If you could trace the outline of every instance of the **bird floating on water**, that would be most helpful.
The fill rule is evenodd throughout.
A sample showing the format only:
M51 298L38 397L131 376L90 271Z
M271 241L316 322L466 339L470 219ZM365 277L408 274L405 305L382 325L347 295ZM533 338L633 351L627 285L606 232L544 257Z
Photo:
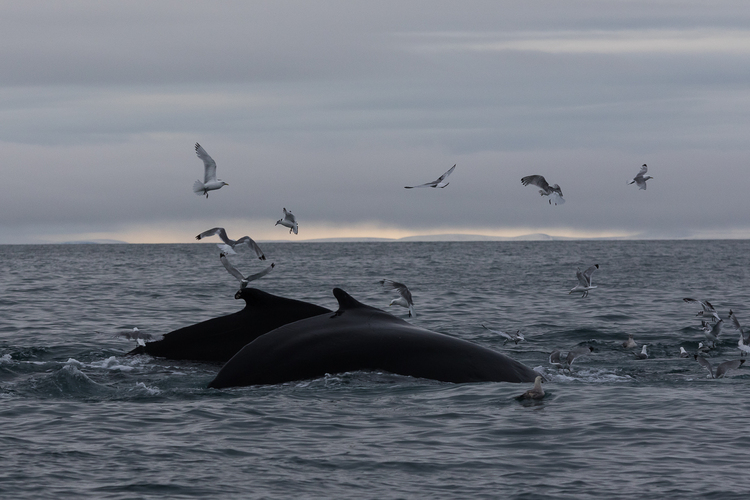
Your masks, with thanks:
M589 291L593 289L597 288L597 286L591 286L591 279L593 272L599 268L599 264L595 264L587 269L583 272L581 272L579 267L575 275L580 283L569 291L569 294L576 292L583 292L582 297L587 297Z
M737 369L745 362L745 359L741 359L726 361L718 365L715 374L711 364L707 359L695 353L694 359L705 368L708 370L712 378L716 379L721 378L730 370Z
M205 195L208 199L208 191L219 189L228 183L216 178L216 163L207 153L199 143L195 143L195 149L197 156L203 160L204 166L204 180L203 182L196 180L193 186L193 191L198 195Z
M628 340L627 340L622 343L622 347L627 348L633 348L638 346L638 344L634 341L633 337L633 333L628 335Z
M237 240L229 239L224 228L220 227L216 227L203 232L195 237L198 240L215 235L218 235L224 243L224 245L219 244L218 246L223 249L225 254L229 253L233 254L235 246L245 244L252 250L254 251L260 260L266 260L266 257L255 241L248 236L243 236Z
M378 282L386 288L397 290L401 297L391 300L388 306L398 305L409 309L409 317L416 316L414 311L412 295L408 288L404 284L390 280L385 279Z
M647 173L648 169L647 164L643 164L639 172L632 180L628 182L628 185L635 183L639 188L639 190L646 190L647 186L646 181L654 178L651 176L643 176Z
M680 350L679 357L682 358L688 358L689 356L689 354L681 345Z
M224 253L220 253L220 260L229 273L237 279L240 283L240 289L246 288L249 282L259 279L269 273L276 266L273 262L261 272L245 277L231 264Z
M683 301L687 303L696 303L701 305L702 310L697 313L696 316L705 317L711 317L713 322L721 319L717 313L715 309L710 302L706 301L702 301L690 298L683 298Z
M522 178L521 181L524 186L531 184L540 188L539 192L541 196L551 196L552 198L548 200L551 205L553 197L555 199L555 205L564 204L565 202L560 186L556 184L550 186L544 177L540 175L530 175Z
M283 208L284 218L277 221L275 225L280 225L290 228L290 235L293 231L295 235L298 234L298 223L293 213L285 208Z
M520 332L520 330L514 333L506 333L498 330L494 330L489 328L482 324L481 326L487 330L494 333L499 335L505 338L504 344L508 342L508 341L512 341L516 344L521 341L525 341L525 337Z
M406 189L419 188L425 187L440 188L445 188L449 183L445 181L449 175L450 175L456 167L456 163L449 170L440 176L437 180L423 184L414 186L405 186Z
M644 344L640 353L635 353L635 357L639 359L646 359L649 357L647 351L647 344Z
M542 399L545 395L545 393L541 386L542 380L542 376L536 376L533 388L528 390L516 398L520 400L527 399Z

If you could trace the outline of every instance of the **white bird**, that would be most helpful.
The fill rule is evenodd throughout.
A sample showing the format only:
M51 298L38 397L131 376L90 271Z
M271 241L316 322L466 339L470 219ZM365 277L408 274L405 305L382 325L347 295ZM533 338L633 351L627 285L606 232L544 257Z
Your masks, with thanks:
M249 282L259 279L269 273L276 265L273 263L262 271L258 273L245 277L231 264L224 253L220 253L220 260L229 273L237 279L240 283L240 288L242 289L246 288Z
M645 344L644 344L640 353L635 353L636 358L641 359L647 359L648 357L647 349L647 345Z
M742 352L742 356L750 352L750 331L747 337L744 334L742 328L739 322L731 309L730 309L729 313L729 317L732 321L734 327L739 333L738 347Z
M204 162L204 180L203 182L196 180L193 186L193 191L198 195L205 195L208 199L208 191L219 189L228 183L216 178L216 163L207 153L199 143L195 143L195 149L197 156Z
M517 332L509 334L498 330L494 330L489 328L482 324L485 329L501 336L505 338L504 344L509 341L513 341L516 345L520 341L524 341L525 337L520 332L518 329Z
M576 276L579 282L580 283L569 291L569 294L576 292L583 292L582 298L587 296L589 291L598 287L591 285L591 279L593 272L599 268L599 264L595 264L587 269L582 273L579 267L576 273Z
M638 346L638 344L634 341L633 336L633 334L629 334L628 339L622 343L622 347L627 348L633 348Z
M234 253L233 249L234 249L236 245L246 244L250 249L254 251L260 260L266 260L265 255L255 241L248 236L244 236L237 240L229 239L224 228L220 227L216 227L203 232L195 237L197 240L214 235L218 235L225 244L226 245L217 245L228 253Z
M435 181L415 186L404 186L408 189L426 187L439 188L445 188L449 183L445 181L450 174L451 174L456 167L455 163L453 167L452 167Z
M290 228L290 235L293 231L295 235L298 234L298 223L293 213L285 208L283 208L284 214L284 218L277 221L275 225L280 225Z
M550 354L549 359L549 363L556 367L557 368L563 368L564 366L562 361L561 360L561 354L559 350L555 350Z
M646 190L647 186L646 181L654 178L651 176L643 176L647 173L648 169L647 164L643 164L639 172L632 180L628 182L628 185L635 183L639 188L639 190Z
M708 360L702 356L695 354L694 357L696 361L709 371L711 377L716 379L721 378L730 370L737 369L745 362L745 359L741 359L726 361L718 365L714 374L712 366Z
M705 345L701 342L700 341L698 345L698 349L701 353L702 352L706 353L710 351L710 348L706 345Z
M534 385L532 389L530 389L521 395L516 398L520 400L525 399L542 399L545 395L545 393L541 386L542 378L541 376L537 376L535 379Z
M696 316L705 317L711 317L713 321L717 321L721 319L718 315L715 309L710 302L706 301L702 301L690 298L683 298L683 301L687 303L697 303L701 305L702 309Z
M689 353L683 348L685 347L680 347L680 351L679 356L681 358L685 358L689 357Z
M561 189L557 184L550 186L542 175L530 175L522 178L521 181L524 186L531 184L540 188L539 192L541 196L554 196L556 205L565 203ZM549 199L549 203L552 204L552 199Z
M404 284L390 280L383 279L379 281L380 284L390 289L394 289L398 291L401 297L391 300L388 306L398 305L409 309L409 317L416 316L413 306L413 301L412 296L408 288Z

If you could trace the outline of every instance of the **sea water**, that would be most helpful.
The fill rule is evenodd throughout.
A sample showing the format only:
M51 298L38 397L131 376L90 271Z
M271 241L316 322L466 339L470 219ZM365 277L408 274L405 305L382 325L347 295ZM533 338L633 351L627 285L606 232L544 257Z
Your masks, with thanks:
M245 251L231 259L247 275L275 262L275 270L254 285L268 292L337 309L331 290L339 286L361 301L406 319L406 309L387 305L396 294L377 283L384 278L403 282L412 290L416 312L412 324L501 351L546 375L546 398L531 403L514 399L532 384L489 383L451 384L384 373L345 373L280 385L215 390L206 388L220 366L126 355L136 344L122 335L136 328L157 338L169 331L241 309L244 303L233 298L239 284L222 267L214 244L166 245L0 245L0 498L561 498L745 498L750 484L750 365L714 381L694 359L678 357L680 345L693 354L703 337L696 304L683 303L684 296L711 302L725 319L730 308L750 328L750 241L547 241L539 242L387 243L282 243L261 245L269 260L264 263ZM727 323L718 346L707 355L713 364L740 357L737 332ZM551 351L593 346L592 354L577 359L570 372L561 372L547 362ZM577 283L575 271L599 263L588 298L567 292ZM650 356L642 361L620 345L631 334ZM514 345L482 327L523 333L527 341Z

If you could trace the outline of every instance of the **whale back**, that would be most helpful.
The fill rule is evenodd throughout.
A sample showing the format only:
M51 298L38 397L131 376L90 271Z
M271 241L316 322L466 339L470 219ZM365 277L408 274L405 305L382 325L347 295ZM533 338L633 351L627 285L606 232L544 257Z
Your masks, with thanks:
M339 310L333 315L321 315L285 325L256 339L241 350L223 367L209 386L216 388L262 384L274 384L321 377L329 373L339 373L363 370L370 371L385 371L397 374L455 383L488 381L533 382L538 374L524 365L498 352L461 339L419 328L376 308L362 304L341 290L333 293L339 302Z
M211 319L175 330L164 335L162 340L147 343L135 349L128 354L145 354L170 359L225 363L246 345L265 333L292 322L322 314L330 314L332 310L306 302L277 296L254 288L246 288L237 292L235 298L244 300L246 304L243 309L235 313Z

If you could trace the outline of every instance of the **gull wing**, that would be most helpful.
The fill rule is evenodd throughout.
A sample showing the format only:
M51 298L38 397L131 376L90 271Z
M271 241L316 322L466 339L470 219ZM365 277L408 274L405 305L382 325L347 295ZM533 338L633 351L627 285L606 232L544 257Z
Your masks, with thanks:
M708 370L712 378L716 378L714 376L713 369L710 363L707 359L702 356L695 354L694 357L697 362L702 366Z
M296 218L292 212L287 210L286 208L283 208L284 214L284 218L285 220L293 223L296 222Z
M645 180L641 177L636 177L634 180L636 184L639 188L639 190L647 190L647 185L646 180Z
M561 205L565 203L565 201L561 194L557 193L558 192L553 192L552 195L554 200L554 204L557 205Z
M723 324L723 320L720 319L713 327L711 330L711 334L718 339L719 336L722 332Z
M513 340L513 338L508 334L504 332L496 330L491 329L482 324L481 326L485 328L487 330L494 333L499 335L507 339L508 340Z
M435 184L438 184L445 180L454 170L456 168L456 164L452 167L438 178L435 182Z
M548 193L552 190L544 177L540 175L529 175L531 176L526 176L521 179L521 181L524 186L528 186L530 184L538 187L547 193Z
M559 350L555 350L550 354L549 359L550 364L557 365L561 365L560 352Z
M746 361L743 359L734 360L726 361L718 365L716 370L716 374L715 378L720 378L724 376L727 371L737 369Z
M240 283L247 282L246 278L231 264L224 253L220 253L220 259L222 263L229 273L237 279Z
M636 177L642 177L647 173L648 169L647 165L645 164L643 164L639 172Z
M446 179L453 171L457 165L453 164L455 165L449 169L449 170L440 176L437 180L423 184L414 186L405 186L407 189L427 187L436 187L440 183Z
M247 282L253 281L258 279L268 274L275 266L274 262L272 264L267 267L262 271L258 273L248 276L246 279Z
M593 348L584 346L583 347L579 347L572 350L567 353L566 361L569 366L572 365L573 361L578 358L584 355L590 354L593 350Z
M197 240L215 235L218 235L224 243L228 245L233 247L237 242L237 241L229 239L226 232L224 228L220 227L216 227L203 232L196 236Z
M742 329L740 324L736 317L731 309L730 309L729 313L729 317L731 320L734 328L742 333Z
M593 272L597 270L599 267L598 263L593 265L588 268L582 273L583 277L586 281L587 285L584 286L591 286L591 281ZM580 282L580 277L579 280Z
M216 163L208 154L199 143L195 143L195 150L198 157L203 161L204 165L204 184L212 181L216 181Z
M260 248L254 240L248 236L243 236L237 240L236 244L240 244L245 243L250 249L254 251L260 260L267 260L264 254Z
M388 288L397 290L401 296L405 299L410 306L413 306L412 296L408 288L404 284L390 280L380 280L380 284Z

